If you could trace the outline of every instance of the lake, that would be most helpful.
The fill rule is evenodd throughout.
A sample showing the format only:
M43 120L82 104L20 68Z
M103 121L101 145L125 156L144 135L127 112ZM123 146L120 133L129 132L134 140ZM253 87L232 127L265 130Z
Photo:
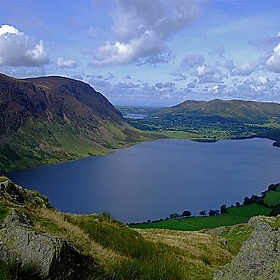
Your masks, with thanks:
M168 217L171 213L181 213L186 209L197 215L201 210L219 209L222 204L231 205L238 201L242 204L244 196L259 195L267 188L268 184L280 182L280 149L272 146L272 141L265 139L231 140L225 140L214 143L202 143L185 140L172 140L168 139L142 143L129 148L118 150L106 155L83 158L75 161L36 167L7 174L13 181L27 188L35 189L44 195L48 196L53 206L61 211L76 213L101 213L108 210L113 217L124 222L140 222Z

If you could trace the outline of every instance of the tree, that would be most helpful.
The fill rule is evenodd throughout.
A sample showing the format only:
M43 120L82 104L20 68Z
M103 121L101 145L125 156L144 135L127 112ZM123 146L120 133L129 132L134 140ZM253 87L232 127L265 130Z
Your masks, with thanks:
M182 214L183 217L190 217L192 215L191 211L187 210L185 210Z
M171 213L169 217L172 219L178 218L180 215L176 213L172 213L172 215Z
M250 198L246 196L244 199L243 204L244 205L249 205L251 203Z
M227 214L228 212L227 208L225 204L223 204L220 209L220 213L223 214Z
M276 184L272 184L268 186L268 191L277 191L277 189L278 185Z
M210 215L208 216L215 216L215 211L211 209L208 214Z
M239 207L240 206L240 202L236 202L236 206Z
M206 216L206 211L204 210L199 212L200 216Z
M211 209L208 214L210 215L208 216L215 216L219 215L219 210L213 210Z

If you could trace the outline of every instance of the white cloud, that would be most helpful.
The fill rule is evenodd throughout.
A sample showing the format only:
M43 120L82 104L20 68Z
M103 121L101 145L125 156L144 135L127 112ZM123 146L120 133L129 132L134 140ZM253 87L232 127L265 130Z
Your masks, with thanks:
M132 1L122 0L118 0L116 9L113 16L114 25L112 29L116 38L116 42L109 42L97 49L90 63L94 66L102 67L110 65L134 63L150 63L154 64L158 63L167 62L172 57L168 48L168 41L173 35L177 33L197 19L199 15L201 1L193 0L182 0L178 1L166 0L151 0L147 1L137 0Z
M0 28L0 36L5 36L3 35L7 36L9 34L23 35L23 33L18 31L14 26L6 25L2 25Z
M198 80L196 79L193 80L187 84L187 88L189 89L193 89L197 87Z
M155 93L156 91L156 90L155 86L151 85L145 83L142 88L144 91Z
M185 68L194 67L199 65L203 65L205 63L205 59L203 55L188 55L184 57L181 62L181 66Z
M253 63L246 62L238 66L234 66L230 74L233 76L247 76L251 74L252 74L253 71L256 70L256 65L257 64Z
M201 77L207 75L214 75L216 71L213 67L206 65L201 65L197 67L196 73L198 77Z
M269 80L271 79L267 76L260 75L255 78L254 77L250 77L244 81L244 84L248 85L259 86L259 87L262 86L270 86L275 84L275 81L273 80Z
M97 50L97 54L94 56L90 62L90 64L99 67L110 65L119 64L126 64L134 62L141 62L141 58L152 57L157 57L157 55L162 53L166 48L165 42L159 40L153 31L147 31L138 38L133 39L127 43L122 43L118 41L113 44L109 43L101 47Z
M279 44L274 48L273 53L266 61L265 64L269 70L276 73L280 73L280 44Z
M119 82L116 86L117 88L124 89L133 89L141 87L139 86L141 85L130 82L129 83Z
M43 41L39 41L39 43L35 43L33 39L21 32L13 26L7 25L2 25L0 28L0 66L22 66L35 67L50 63L49 62L49 59L47 54L44 49Z
M208 53L211 55L218 55L218 57L223 58L225 57L225 48L222 46L216 46L216 47Z
M256 85L261 86L268 84L270 81L269 77L267 76L258 76L256 81Z
M187 76L180 71L178 70L176 70L172 72L171 73L170 75L174 78L171 78L175 81L179 81L186 80Z
M74 60L67 60L62 57L59 57L57 61L56 67L62 69L69 68L73 68L77 67L78 63Z

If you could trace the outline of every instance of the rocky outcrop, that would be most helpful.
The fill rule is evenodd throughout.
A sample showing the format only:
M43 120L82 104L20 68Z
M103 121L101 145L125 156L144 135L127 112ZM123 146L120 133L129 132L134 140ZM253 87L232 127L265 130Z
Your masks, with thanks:
M94 262L92 258L87 256L82 255L79 251L62 238L48 234L38 234L30 228L31 222L27 219L26 215L14 209L11 209L10 213L3 222L3 226L0 230L0 259L7 261L16 261L20 267L33 266L38 272L40 279L52 280L101 279L101 272L99 268Z
M214 280L250 280L254 279L261 280L280 280L280 228L272 225L276 222L276 217L254 217L249 220L248 225L255 227L251 235L247 241L243 243L239 253L230 264L226 265L222 270L217 272L214 277Z
M17 205L25 206L28 205L34 207L41 207L52 208L49 202L48 198L40 194L36 191L33 191L27 190L20 186L15 184L7 178L7 180L0 183L0 199L8 201Z

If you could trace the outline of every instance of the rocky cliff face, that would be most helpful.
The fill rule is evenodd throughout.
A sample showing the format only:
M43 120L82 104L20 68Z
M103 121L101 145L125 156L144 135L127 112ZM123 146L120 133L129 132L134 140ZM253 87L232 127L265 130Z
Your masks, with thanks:
M278 280L280 276L280 231L276 224L277 218L273 217L254 217L249 220L248 225L254 227L254 229L251 235L247 241L243 243L240 251L230 264L226 265L222 270L217 272L214 277L214 280L250 280L254 279L259 280Z

